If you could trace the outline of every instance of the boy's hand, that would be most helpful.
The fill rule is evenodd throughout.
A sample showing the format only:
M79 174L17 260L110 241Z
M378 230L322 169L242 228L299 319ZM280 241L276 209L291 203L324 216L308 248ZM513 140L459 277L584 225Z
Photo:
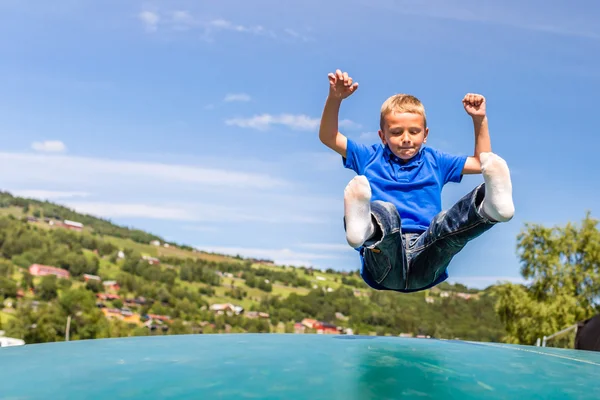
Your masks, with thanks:
M348 97L356 91L358 87L358 82L353 83L352 78L348 76L348 72L343 72L338 69L335 74L330 72L328 75L330 85L329 96L335 98L342 100Z
M462 102L466 112L472 117L486 117L486 102L484 96L477 94L469 93L463 98Z

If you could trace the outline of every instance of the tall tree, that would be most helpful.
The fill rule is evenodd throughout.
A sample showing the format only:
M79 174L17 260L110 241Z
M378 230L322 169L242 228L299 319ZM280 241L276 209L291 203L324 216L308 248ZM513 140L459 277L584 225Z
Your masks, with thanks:
M532 283L528 285L506 284L496 287L494 291L497 296L496 310L508 333L504 339L507 343L532 344L540 337L552 334L591 316L600 311L600 231L598 227L598 220L591 218L589 211L578 226L571 223L550 228L535 224L527 224L524 230L517 237L522 276Z

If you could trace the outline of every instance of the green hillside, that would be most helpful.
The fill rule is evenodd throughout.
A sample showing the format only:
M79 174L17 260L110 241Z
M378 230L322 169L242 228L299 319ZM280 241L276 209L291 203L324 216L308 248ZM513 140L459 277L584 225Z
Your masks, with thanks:
M2 192L0 200L0 300L5 302L0 314L0 330L31 343L65 340L65 326L70 315L70 340L137 335L191 333L251 332L310 333L322 329L335 333L426 336L500 342L504 334L502 325L494 310L495 301L490 291L469 290L463 286L444 283L430 290L411 294L373 291L364 284L357 271L349 273L278 266L268 261L251 260L201 252L188 247L166 242L158 236L131 228L114 225L110 221L80 214L56 204L20 198ZM33 263L56 267L69 272L69 279L46 276L32 276L28 270ZM62 225L64 219L84 223L81 232Z

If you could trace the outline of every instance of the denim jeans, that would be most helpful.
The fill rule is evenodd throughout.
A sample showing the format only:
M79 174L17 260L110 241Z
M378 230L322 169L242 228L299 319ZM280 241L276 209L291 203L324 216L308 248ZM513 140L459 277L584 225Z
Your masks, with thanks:
M391 203L376 200L371 203L372 218L377 222L376 235L365 242L360 251L364 259L364 270L375 283L389 290L414 291L431 286L446 270L452 259L468 242L476 238L496 224L477 211L485 195L485 184L481 184L447 210L440 212L431 222L427 230L421 233L403 233L400 217L395 206Z

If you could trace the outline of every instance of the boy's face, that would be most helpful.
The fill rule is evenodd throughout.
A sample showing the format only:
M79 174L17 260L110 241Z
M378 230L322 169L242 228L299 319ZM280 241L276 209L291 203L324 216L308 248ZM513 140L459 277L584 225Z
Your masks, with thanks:
M388 145L391 151L398 157L403 160L408 160L415 156L426 141L428 134L428 128L426 128L423 116L418 114L410 113L389 113L384 118L384 125L383 130L379 130L379 135L384 145Z

